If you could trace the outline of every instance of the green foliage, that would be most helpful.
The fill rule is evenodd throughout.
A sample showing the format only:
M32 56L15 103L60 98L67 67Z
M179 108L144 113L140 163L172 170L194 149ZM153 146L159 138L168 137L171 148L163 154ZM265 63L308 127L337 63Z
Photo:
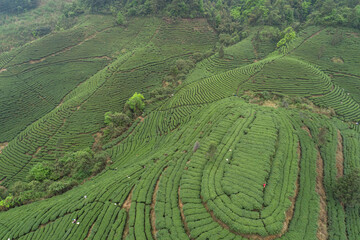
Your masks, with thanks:
M70 189L75 185L76 185L76 182L70 179L63 179L65 180L56 181L52 183L52 184L48 186L47 191L48 191L50 195L57 195L65 192Z
M296 38L296 33L293 29L292 27L290 27L286 28L282 33L282 37L283 36L277 44L278 49L279 48L285 46L290 43L290 42Z
M125 18L123 14L119 11L116 17L116 20L117 24L122 25L126 24L125 23Z
M16 202L15 204L14 197L11 195L8 196L3 200L0 199L0 211L3 211L15 206Z
M219 50L219 57L220 59L224 58L224 50L222 45Z
M31 180L43 181L43 180L47 179L51 176L52 172L50 168L50 167L43 163L37 163L29 172L29 176L27 177Z
M347 206L350 207L360 205L360 169L357 169L353 170L344 176L339 178L336 183L334 191L335 196Z
M0 0L0 12L9 13L20 13L27 10L37 7L39 2L38 0Z
M133 112L137 114L141 113L143 111L145 107L145 103L142 101L145 99L143 95L139 93L135 92L133 96L130 98L129 99L126 103Z

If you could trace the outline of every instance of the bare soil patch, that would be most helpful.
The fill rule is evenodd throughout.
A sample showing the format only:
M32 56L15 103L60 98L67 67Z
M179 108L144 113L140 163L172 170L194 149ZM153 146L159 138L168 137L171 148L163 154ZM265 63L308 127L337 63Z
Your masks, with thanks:
M93 135L94 139L94 144L93 142L92 149L95 150L96 150L97 146L99 146L99 143L103 135L103 130L106 128L102 128L101 130Z
M152 235L154 239L158 239L156 237L157 232L156 227L156 223L155 208L156 198L159 187L160 177L161 177L160 175L156 183L153 194L152 198L152 202L150 206L150 216L152 231Z
M3 149L8 146L8 142L3 142L5 143L0 143L0 154L1 154ZM0 181L0 183L1 183L1 182Z
M135 187L133 187L130 192L127 198L122 206L122 208L126 210L127 212L126 222L125 227L123 234L122 239L125 239L129 232L129 212L131 205L133 191Z
M268 100L267 100L261 105L267 107L278 108L277 104L275 102Z
M340 57L335 57L331 58L331 61L334 63L343 64L344 62L344 60Z
M178 203L180 211L182 222L183 223L186 234L188 235L191 240L195 239L193 238L191 238L190 235L190 231L187 224L183 210L183 204L180 198L180 187L179 185L178 192Z
M7 69L3 68L5 69L0 69L0 73L7 71Z
M343 140L340 132L338 129L337 133L337 137L338 141L337 144L336 159L337 175L336 177L338 178L343 176L344 174L344 164L343 147Z
M308 127L306 126L302 126L301 128L306 131L307 131L308 134L311 139L312 137L311 133Z
M87 240L90 235L93 228L96 222L94 222L90 228L85 239L83 240Z
M326 196L325 189L323 184L324 164L323 160L320 154L318 148L317 151L317 164L316 162L317 168L316 187L316 191L318 194L320 198L320 210L319 214L318 223L317 238L320 240L325 240L328 238L327 225L327 215L326 200Z
M129 211L131 206L132 196L133 193L134 187L133 187L124 203L122 206L122 208L126 210L127 212Z

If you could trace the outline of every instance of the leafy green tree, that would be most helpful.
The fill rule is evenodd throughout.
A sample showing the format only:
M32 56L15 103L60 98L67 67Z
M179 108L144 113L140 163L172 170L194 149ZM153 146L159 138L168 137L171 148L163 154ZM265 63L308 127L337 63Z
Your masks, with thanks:
M126 24L125 23L125 18L121 12L119 11L117 15L116 20L117 24L122 25Z
M222 44L219 50L219 57L220 59L224 58L224 54L225 56L224 51Z
M356 170L353 170L348 174L338 179L334 190L335 196L346 205L352 207L350 206L360 205L360 170L358 169L354 169Z
M105 116L104 122L105 124L109 126L109 125L113 124L114 127L125 127L130 124L131 120L126 114L117 112L113 113L114 112L106 112L104 118Z
M136 114L138 114L143 111L145 107L145 103L142 101L145 99L143 95L139 93L135 92L133 96L127 101L127 104L132 111Z
M292 27L290 27L286 28L282 33L283 37L277 44L278 49L279 48L283 46L285 46L289 43L294 39L296 38L296 33L293 29Z
M3 211L8 209L14 206L15 206L15 200L13 196L11 195L10 195L5 198L5 199L0 201L0 211Z
M42 181L49 178L51 175L51 171L50 167L42 163L38 163L30 170L29 175L29 179L32 180Z

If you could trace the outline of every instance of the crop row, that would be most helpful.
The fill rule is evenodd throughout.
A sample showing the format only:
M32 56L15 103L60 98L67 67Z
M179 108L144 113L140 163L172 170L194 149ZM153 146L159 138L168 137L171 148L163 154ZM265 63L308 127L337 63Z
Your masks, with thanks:
M351 97L344 92L344 90L335 85L334 89L329 93L323 96L317 97L312 98L312 100L315 104L326 107L330 107L334 109L338 115L343 116L344 119L349 120L355 121L359 121L360 117L360 108L359 104L354 101Z
M246 86L253 90L260 91L280 92L285 94L301 96L311 96L326 93L330 91L331 83L329 77L316 68L312 67L311 65L292 58L285 57L277 59L270 64L265 65L262 71L253 78L251 82L247 83Z

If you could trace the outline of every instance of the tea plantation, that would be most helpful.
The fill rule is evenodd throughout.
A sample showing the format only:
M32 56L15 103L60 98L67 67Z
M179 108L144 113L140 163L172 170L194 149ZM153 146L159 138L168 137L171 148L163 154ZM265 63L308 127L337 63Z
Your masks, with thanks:
M359 33L352 29L340 28L345 37L338 45L331 44L336 28L306 27L288 47L284 53L266 45L262 51L254 51L251 34L238 43L225 48L223 58L216 53L198 62L185 79L167 98L146 107L145 112L122 134L101 146L112 161L102 172L63 194L0 211L0 239L88 239L213 239L264 239L305 240L326 239L357 240L360 236L360 207L344 206L334 195L335 180L360 164L360 129L357 123L360 119ZM134 92L143 92L146 98L150 97L149 91L163 84L163 78L172 73L170 68L180 59L190 59L195 54L211 50L218 39L214 31L204 19L179 19L175 21L152 17L130 18L126 27L117 25L111 16L89 15L87 19L71 29L53 33L0 56L0 143L6 143L0 153L0 188L9 188L18 180L24 181L32 167L40 162L55 161L66 153L93 147L96 142L96 136L104 126L104 114L109 111L121 112L125 103ZM312 108L289 103L291 99L313 102ZM256 102L249 100L249 93L254 94ZM328 110L334 114L321 114Z

